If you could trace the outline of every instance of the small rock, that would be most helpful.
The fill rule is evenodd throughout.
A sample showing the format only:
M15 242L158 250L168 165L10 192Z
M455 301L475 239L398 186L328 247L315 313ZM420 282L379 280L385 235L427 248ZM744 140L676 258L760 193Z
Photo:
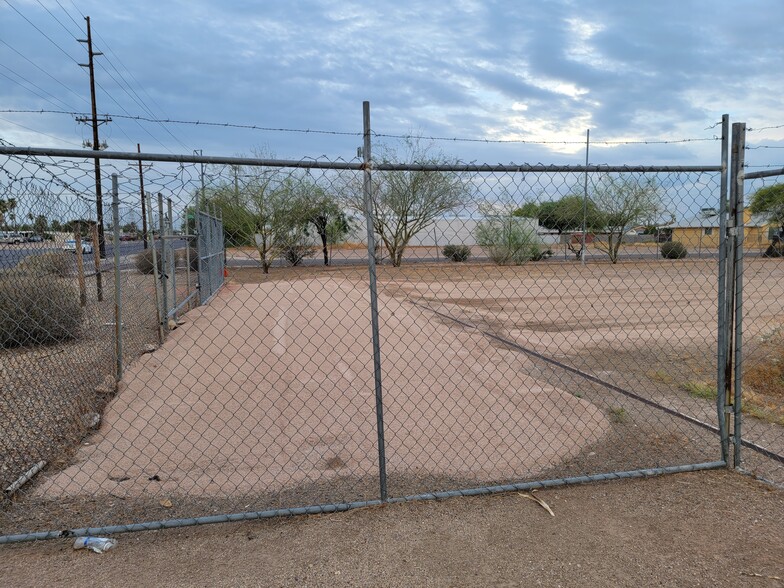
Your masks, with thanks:
M159 504L165 508L172 508L173 504L171 500L167 499L163 499L159 501Z
M143 354L152 353L157 350L157 346L153 344L147 344L143 347L142 352Z
M95 412L85 413L81 418L82 424L86 429L92 429L97 428L100 423L101 419L101 415Z
M94 389L97 394L107 395L116 393L116 383L115 379L113 375L107 375L99 385Z

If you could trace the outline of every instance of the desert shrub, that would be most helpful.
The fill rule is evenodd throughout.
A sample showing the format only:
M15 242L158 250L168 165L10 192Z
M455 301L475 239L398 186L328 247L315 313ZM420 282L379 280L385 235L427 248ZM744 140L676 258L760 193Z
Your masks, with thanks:
M455 262L464 262L469 259L471 252L470 247L465 245L450 245L445 246L442 251L443 256Z
M486 250L493 261L500 265L510 264L519 265L542 255L543 248L534 230L516 218L499 217L480 222L477 226L476 231L477 243Z
M0 347L26 346L59 342L77 337L83 312L79 302L79 293L74 284L69 280L45 274L25 274L6 272L0 274Z
M532 249L532 254L531 261L540 261L550 257L554 254L551 249L542 247L537 244Z
M317 250L315 246L303 244L292 244L285 247L282 253L283 258L294 266L299 265L305 258L314 256Z
M138 271L143 274L150 274L154 273L153 254L152 248L143 251L135 256L134 263ZM159 251L156 251L157 268L158 272L162 272L162 259Z
M686 257L688 253L686 248L680 241L669 241L671 242L666 242L661 245L661 254L664 259L681 259Z
M48 252L38 255L30 255L22 259L16 266L16 271L21 274L42 275L52 275L60 277L65 277L68 275L72 265L72 257L64 252L59 251Z

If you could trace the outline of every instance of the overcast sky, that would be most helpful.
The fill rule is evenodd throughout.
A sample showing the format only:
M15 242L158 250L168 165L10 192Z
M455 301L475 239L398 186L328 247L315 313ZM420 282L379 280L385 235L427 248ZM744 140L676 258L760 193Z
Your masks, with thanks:
M259 147L284 158L355 156L360 136L290 133L143 122L117 118L121 115L360 133L362 100L371 101L373 131L383 134L506 140L583 142L591 129L591 163L717 164L720 154L719 141L609 146L600 141L651 141L714 138L722 112L755 128L784 125L784 45L781 41L784 6L783 0L711 1L552 0L548 1L357 2L345 0L275 2L258 0L125 2L65 0L0 0L0 109L89 111L89 90L85 47L75 40L85 37L83 15L91 15L95 47L106 55L96 58L98 110L115 116L100 132L112 151L135 150L137 141L146 152L187 152L198 148L211 155L246 154ZM0 113L0 137L18 145L80 147L92 132L69 115ZM438 142L443 150L465 161L583 163L584 145ZM750 133L748 158L752 165L784 165L784 127Z

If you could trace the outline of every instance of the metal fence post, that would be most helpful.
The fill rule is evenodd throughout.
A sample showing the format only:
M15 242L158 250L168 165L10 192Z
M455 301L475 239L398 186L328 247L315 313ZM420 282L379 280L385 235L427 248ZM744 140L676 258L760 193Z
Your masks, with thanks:
M169 243L167 251L169 258L169 262L171 274L172 306L172 319L176 321L178 316L176 312L177 306L176 270L176 256L173 242ZM168 237L173 239L174 235L173 222L173 211L172 198L167 198L168 212Z
M159 343L162 344L164 340L161 312L161 307L159 299L159 276L158 259L153 232L154 225L153 220L152 198L149 194L147 197L147 210L149 217L148 226L151 234L148 240L151 249L154 283L155 303L158 326L158 333Z
M377 282L375 256L375 240L373 220L373 205L371 195L372 188L371 177L371 145L370 106L368 101L363 101L363 194L366 222L368 245L368 260L371 315L376 412L379 464L380 497L382 501L387 501L387 483L383 407L380 347L378 312Z
M727 206L729 143L729 115L722 115L721 180L720 192L718 285L717 330L717 405L722 460L729 464L729 436L731 408L729 404L727 381L727 348L729 336L726 307L727 281Z
M163 197L161 193L158 194L159 230L159 240L161 244L161 282L163 295L161 299L162 303L162 327L164 331L168 331L168 285L167 274L168 270L167 265L167 248L165 236L166 230L166 224L163 209Z
M122 353L122 306L119 239L120 235L119 208L119 201L118 178L117 174L112 174L112 205L114 248L113 246L114 257L115 293L115 341L116 369L115 376L117 381L121 380L123 374Z
M735 334L734 411L734 467L740 467L742 460L741 452L742 438L741 428L742 420L742 381L743 371L742 340L743 330L742 326L743 296L743 265L744 217L744 176L746 123L734 123L733 128L733 143L737 142L737 148L733 145L735 196L733 204L735 215L736 236L735 261L735 295L734 299L735 313Z

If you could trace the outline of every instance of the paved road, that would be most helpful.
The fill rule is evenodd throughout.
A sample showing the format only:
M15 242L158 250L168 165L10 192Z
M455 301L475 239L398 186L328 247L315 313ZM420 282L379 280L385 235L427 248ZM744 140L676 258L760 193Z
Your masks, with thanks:
M62 250L52 242L44 242L42 243L27 243L16 245L10 245L6 244L0 245L0 269L12 268L24 258L28 256ZM120 253L122 260L121 264L123 267L132 263L132 256L143 250L143 241L138 241L120 242ZM114 245L106 243L106 258L103 263L112 262L114 254ZM85 265L88 270L94 267L93 254L85 254L84 259ZM185 248L186 240L174 240L173 244L175 249Z

